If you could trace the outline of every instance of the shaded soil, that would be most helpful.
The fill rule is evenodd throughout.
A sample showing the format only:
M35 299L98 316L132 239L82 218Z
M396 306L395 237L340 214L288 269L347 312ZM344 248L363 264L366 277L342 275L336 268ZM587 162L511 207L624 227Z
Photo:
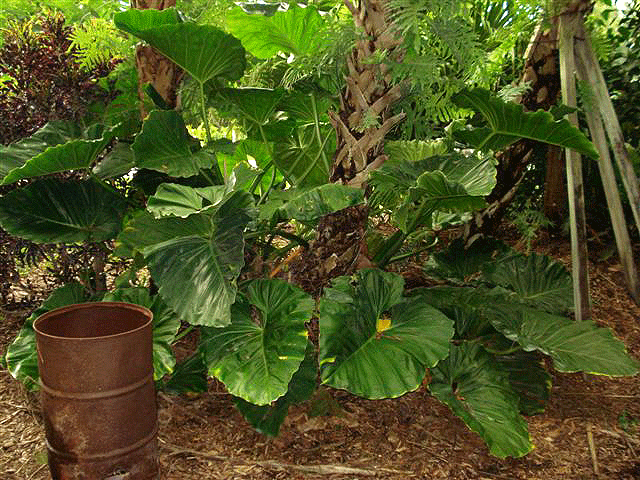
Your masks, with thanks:
M208 393L189 397L158 396L161 478L173 480L210 479L350 479L373 478L398 479L412 478L431 479L640 479L640 378L610 378L579 374L556 374L551 397L545 414L527 418L535 450L526 457L518 459L498 459L490 456L484 443L446 408L421 389L395 400L369 401L335 390L327 390L341 408L334 416L310 417L308 403L292 408L278 438L269 439L252 430L235 409L230 398L219 384L212 382ZM47 479L46 452L37 396L25 392L4 369L0 369L0 480ZM590 268L594 319L600 324L611 327L636 358L640 358L640 309L626 293L622 272L615 259L592 262ZM0 353L4 352L29 311L3 312L4 319L0 323ZM538 249L569 264L568 244L553 242Z

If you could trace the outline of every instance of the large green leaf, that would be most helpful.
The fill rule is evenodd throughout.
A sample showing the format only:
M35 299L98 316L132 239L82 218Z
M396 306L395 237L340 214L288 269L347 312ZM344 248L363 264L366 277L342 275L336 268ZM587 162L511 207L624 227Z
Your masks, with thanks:
M466 249L464 240L460 239L453 240L444 250L433 253L424 267L426 272L437 277L457 280L462 281L466 278L479 272L483 266L488 263L496 260L496 257L502 256L508 248L502 243L491 238L482 238L475 241Z
M304 190L290 199L284 207L285 214L289 218L295 219L303 223L310 224L314 224L320 217L364 202L364 193L362 189L336 184L325 184L308 190Z
M133 9L115 15L114 20L117 27L147 42L190 74L198 83L203 84L212 79L219 78L234 81L242 77L246 64L244 50L239 40L210 25L199 25L192 23L174 23L170 15L175 15L175 11L162 14L152 9L144 10Z
M227 112L233 114L243 122L245 127L249 132L253 129L258 130L265 125L271 121L273 116L285 93L284 89L248 88L228 88L217 90L217 95L214 101L215 106L221 111L227 110ZM261 134L257 131L255 136L261 140Z
M287 112L289 117L293 118L300 124L314 124L316 123L326 125L331 123L327 112L331 109L336 109L337 106L336 99L328 94L316 91L306 92L298 90L293 90L286 93L277 109Z
M5 230L13 235L25 238L37 243L46 243L100 241L111 239L119 232L126 202L122 196L93 180L67 182L55 179L43 179L21 189L13 191L0 198L0 223Z
M598 159L598 154L593 145L582 132L572 125L565 119L556 121L551 113L541 110L534 112L525 112L522 105L511 102L506 102L483 89L476 88L471 90L465 90L453 97L454 103L463 108L469 108L481 113L488 126L466 131L462 130L454 133L458 138L480 150L500 150L521 138L525 138L550 144L573 149L578 152L594 159Z
M187 358L182 362L176 365L172 375L162 384L161 388L165 391L172 394L195 393L203 393L208 390L207 373L207 369L200 349Z
M159 220L146 211L136 211L128 220L115 242L114 254L121 257L133 257L147 247L162 243L178 236L187 236L192 235L208 237L211 227L210 217L206 215L192 215L185 218L166 217Z
M537 350L552 357L555 370L563 372L574 372L581 371L589 373L616 376L635 375L638 371L639 363L627 354L623 343L616 339L608 328L600 328L590 321L577 322L567 318L524 307L517 308L507 304L497 308L489 307L493 325L507 337L519 343L525 351Z
M244 250L243 231L253 214L253 199L247 192L232 192L203 212L191 215L185 218L171 217L155 219L149 214L138 214L131 219L118 239L116 253L120 255L132 255L136 250L143 254L153 278L159 287L159 293L167 303L183 320L196 325L221 326L230 323L230 306L234 302L237 288L235 282L244 263Z
M117 142L110 152L106 154L93 169L93 173L100 179L110 179L120 177L127 174L136 166L134 154L130 144L123 142Z
M451 179L441 171L437 170L432 172L426 172L418 178L415 187L410 188L408 197L412 202L426 197L435 205L437 210L454 211L469 211L481 208L485 205L484 196L475 194L471 192L461 183Z
M73 304L82 303L89 300L89 296L85 289L78 283L71 283L55 289L43 304L28 317L18 335L7 349L6 356L7 368L12 376L23 383L30 390L36 390L40 387L38 381L39 377L35 332L33 328L33 322L41 315L53 309Z
M456 334L460 338L475 338L495 332L487 316L482 313L482 309L487 302L488 289L484 288L443 286L413 289L411 295L421 297L425 302L441 311L454 321Z
M294 185L301 187L308 187L326 184L329 178L330 160L335 150L335 133L329 125L321 124L316 129L316 125L307 125L299 126L285 139L275 143L274 160L276 165Z
M293 4L284 12L276 12L273 16L249 15L237 8L228 13L226 17L227 28L234 35L239 38L246 49L257 58L264 59L270 58L280 52L297 56L316 53L323 39L322 30L324 26L324 21L322 17L314 7L303 7Z
M287 393L270 405L257 405L247 402L239 397L234 397L234 403L245 418L255 429L264 434L272 436L277 436L281 425L287 414L290 406L306 401L312 395L316 388L317 370L317 364L313 345L309 343L307 347L305 357L300 366L289 382Z
M151 296L148 289L140 287L118 289L104 296L102 301L119 302L125 302L140 305L149 309L153 314L153 357L154 379L159 380L166 374L170 374L174 371L175 359L171 347L181 323L179 318L164 302L158 295Z
M362 189L338 184L326 184L315 187L309 188L294 188L270 193L267 201L260 206L260 219L284 221L294 219L309 226L315 226L318 220L323 216L364 202L364 193Z
M374 192L368 202L373 205L381 205L395 212L394 219L402 229L408 233L412 225L430 225L437 212L452 212L465 213L484 206L483 197L489 194L495 185L496 170L494 161L486 157L454 153L435 156L411 162L404 157L397 160L390 160L371 174L371 183Z
M398 275L371 269L358 271L354 278L340 277L335 279L331 288L327 288L320 302L319 313L320 331L319 346L322 383L373 399L395 397L418 388L424 376L426 367L431 367L447 355L449 342L453 334L452 321L418 297L403 299L403 279Z
M82 131L76 122L59 122L56 121L48 123L32 135L17 142L6 146L0 145L0 183L9 183L4 180L7 175L13 170L22 166L29 160L45 151L47 148L62 144L74 139L82 137Z
M390 160L394 162L407 162L411 163L420 161L433 156L446 154L448 148L442 140L428 141L413 140L409 141L397 141L389 141L385 142L384 149Z
M10 184L22 179L40 176L77 169L86 169L94 163L98 156L115 136L114 128L105 129L101 126L97 129L93 129L91 137L98 137L74 139L54 146L49 146L42 152L29 159L21 166L10 171L3 180L2 184Z
M202 331L206 362L210 373L224 383L230 393L256 405L267 405L284 395L293 375L298 369L304 357L307 343L307 331L305 325L311 318L314 307L314 301L308 294L278 279L258 279L248 287L247 302L239 301L232 307L231 325L221 328L210 328Z
M403 232L410 233L420 226L432 226L434 213L440 211L462 213L473 211L484 207L486 203L482 195L474 195L467 191L463 185L449 180L443 172L437 170L430 172L426 172L419 176L415 186L411 187L402 204L395 214L394 219Z
M491 453L499 457L520 457L531 451L533 446L529 438L527 424L519 413L519 399L510 387L507 374L502 372L493 358L478 345L464 343L458 346L452 345L448 357L431 370L432 380L428 388L436 398L444 403L487 443Z
M528 256L520 255L508 255L493 263L486 263L483 268L484 277L490 282L510 289L516 292L520 300L527 305L553 313L564 313L573 307L573 288L571 276L564 266L548 257L534 253Z
M511 387L519 395L519 401L520 411L527 415L532 415L542 413L549 397L552 385L551 376L545 368L542 356L533 352L527 352L519 351L511 354L496 356L495 359L501 370L507 373Z
M194 213L198 213L210 207L219 203L227 192L225 186L216 186L197 188L171 183L163 183L157 189L155 194L148 199L147 206L147 210L157 218L168 216L186 217Z
M181 116L174 110L167 111L153 111L144 123L142 131L138 134L132 146L135 157L137 167L150 169L162 172L172 176L187 177L198 174L201 168L209 168L215 159L213 155L196 145L195 141L189 134Z

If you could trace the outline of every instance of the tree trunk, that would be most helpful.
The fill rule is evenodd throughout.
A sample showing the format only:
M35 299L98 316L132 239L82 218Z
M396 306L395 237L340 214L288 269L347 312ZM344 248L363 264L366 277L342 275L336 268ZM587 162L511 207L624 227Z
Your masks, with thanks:
M548 146L547 152L545 178L543 205L543 212L546 217L553 222L556 228L559 228L567 215L567 194L565 180L564 158L560 147L552 146Z
M544 31L540 25L536 30L525 54L526 61L521 82L530 84L531 89L521 97L520 101L529 112L541 109L548 110L556 104L560 91L560 80L558 66L557 31L557 21L553 22L552 28ZM526 172L526 168L538 143L524 138L497 155L499 162L497 166L497 181L496 186L488 198L489 207L475 214L466 231L467 239L477 233L487 233L495 231ZM547 155L547 172L555 176L545 183L549 185L562 185L560 190L553 190L557 194L545 200L545 204L555 204L554 213L565 210L566 194L564 190L564 166L562 162L560 169L555 168L553 147L549 147ZM555 172L559 172L560 178L557 177Z
M361 35L347 59L348 74L345 79L346 84L340 96L340 108L338 112L329 111L329 116L336 133L337 147L330 176L331 181L359 187L363 187L370 172L383 164L387 157L383 152L385 136L406 117L404 113L392 115L391 108L403 95L403 84L393 85L388 65L374 62L374 54L384 53L388 61L401 61L403 53L399 45L403 42L395 36L385 15L384 0L361 0L355 5L349 0L344 0ZM367 248L365 236L368 214L366 206L354 206L326 216L319 223L316 237L309 247L290 265L290 281L310 291L315 291L325 285L333 277L352 273L356 269L373 266L367 256Z
M143 85L150 83L156 91L163 99L167 107L174 108L178 106L178 99L177 90L183 75L182 69L149 45L139 45L136 51L136 64L138 72L138 85L139 97L142 102L144 96ZM161 10L175 6L177 0L131 0L131 4L132 8L143 9L156 9ZM141 105L142 115L147 115Z
M405 113L392 115L391 108L402 96L404 87L400 84L393 85L388 65L372 62L374 54L385 53L389 61L401 61L403 53L399 46L402 42L394 33L385 14L384 0L359 0L355 6L348 0L344 0L352 14L357 28L362 30L361 36L347 59L348 73L345 87L342 92L339 112L329 112L332 124L336 131L337 147L331 174L331 181L360 186L366 181L368 173L382 165L387 158L383 152L384 138L395 126L405 118Z

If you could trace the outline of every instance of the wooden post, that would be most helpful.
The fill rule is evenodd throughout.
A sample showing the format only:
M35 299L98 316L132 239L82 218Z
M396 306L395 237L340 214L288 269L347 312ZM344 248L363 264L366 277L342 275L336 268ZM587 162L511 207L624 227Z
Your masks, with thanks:
M625 147L621 128L607 89L604 77L591 45L588 35L585 31L581 21L578 33L583 40L576 45L576 53L585 67L587 74L588 81L594 91L597 105L602 114L604 123L625 188L637 227L640 233L640 190L637 178Z
M589 284L587 263L588 261L586 235L586 219L584 203L584 192L581 156L576 152L570 149L566 149L566 159L571 239L573 288L576 320L581 321L590 318ZM559 43L560 73L563 103L571 107L576 107L575 64L575 34L577 30L578 23L582 18L579 12L567 12L559 15ZM568 119L573 125L577 126L577 114L569 114Z
M600 155L598 164L613 228L619 257L624 270L625 278L629 291L637 304L640 300L640 285L638 281L637 269L634 262L630 239L619 194L614 171L609 152L609 147L606 140L602 117L595 106L585 102L584 109L591 137ZM578 78L588 84L593 73L583 61L584 56L576 55L576 61ZM576 49L581 48L577 44Z

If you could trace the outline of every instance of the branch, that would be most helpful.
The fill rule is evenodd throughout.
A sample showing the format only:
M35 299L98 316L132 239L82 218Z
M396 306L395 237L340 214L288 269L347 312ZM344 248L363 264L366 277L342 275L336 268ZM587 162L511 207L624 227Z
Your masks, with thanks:
M163 447L169 451L169 456L178 455L190 455L209 460L229 462L234 465L240 465L247 466L256 465L266 468L270 468L278 470L292 470L311 474L322 475L356 475L376 477L382 474L391 474L407 476L415 476L414 472L402 471L385 468L364 469L362 468L331 464L309 465L305 465L282 463L272 460L262 460L250 461L196 450L177 446L161 440Z

